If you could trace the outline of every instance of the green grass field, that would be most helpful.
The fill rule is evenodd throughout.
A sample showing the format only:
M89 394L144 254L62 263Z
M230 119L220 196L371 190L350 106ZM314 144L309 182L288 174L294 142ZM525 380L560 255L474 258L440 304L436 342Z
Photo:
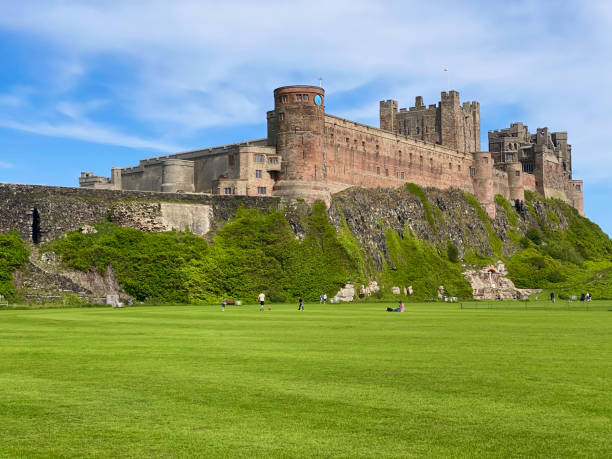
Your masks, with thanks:
M409 304L405 313L386 313L382 304L338 305L307 305L303 313L294 305L273 305L273 311L259 312L258 306L229 307L223 314L218 306L184 306L0 311L0 457L413 457L612 457L612 313L604 307L593 311L459 309L459 305Z

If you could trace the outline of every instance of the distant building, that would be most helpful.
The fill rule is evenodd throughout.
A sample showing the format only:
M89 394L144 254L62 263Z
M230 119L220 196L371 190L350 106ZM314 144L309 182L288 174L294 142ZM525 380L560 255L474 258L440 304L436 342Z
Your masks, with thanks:
M522 123L513 123L510 128L489 133L489 152L480 151L480 106L478 102L466 102L461 105L457 91L442 92L440 103L426 106L419 95L414 107L398 109L396 100L380 101L380 129L324 113L325 91L317 86L286 86L274 90L274 110L267 112L268 131L267 138L143 159L138 166L112 169L110 177L98 177L89 172L81 172L80 187L149 191L274 196L329 201L331 194L351 186L372 187L398 187L407 182L439 188L455 187L474 194L492 217L495 212L494 195L499 194L510 200L524 200L524 190L538 191L546 196L562 199L583 213L582 181L571 179L571 146L567 144L567 132L549 133L546 127L531 135Z

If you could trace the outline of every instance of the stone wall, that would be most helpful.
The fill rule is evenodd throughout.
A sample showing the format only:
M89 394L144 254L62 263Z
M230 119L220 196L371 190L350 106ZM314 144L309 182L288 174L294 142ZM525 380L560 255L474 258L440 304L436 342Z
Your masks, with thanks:
M65 233L79 228L86 224L113 219L128 226L139 227L137 221L142 221L144 226L148 225L155 230L163 230L188 227L201 233L221 222L231 219L239 207L257 208L267 211L279 209L279 199L271 197L227 196L198 194L166 193L108 190L30 185L0 184L0 232L7 232L14 227L24 239L36 242L45 242L56 238ZM130 202L140 203L138 214L129 216ZM133 224L127 222L130 218Z
M341 184L345 188L352 185L367 187L399 187L409 181L425 187L433 187L444 189L451 187L459 188L465 191L474 192L469 171L472 164L472 155L468 153L464 154L443 146L403 137L358 123L329 115L325 115L325 139L323 155L319 161L313 161L313 174L318 170L323 179L330 183L332 192L339 191ZM316 180L320 177L312 176Z

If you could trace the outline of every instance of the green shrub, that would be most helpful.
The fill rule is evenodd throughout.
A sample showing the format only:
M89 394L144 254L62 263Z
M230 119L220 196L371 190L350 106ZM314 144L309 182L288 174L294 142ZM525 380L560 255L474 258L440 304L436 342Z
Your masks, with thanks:
M433 245L413 237L407 229L402 239L396 231L386 230L385 237L389 258L390 266L385 266L381 275L381 286L387 292L393 286L405 287L411 285L414 291L414 298L419 299L436 297L438 286L443 285L450 296L456 296L462 298L472 298L472 288L462 275L461 266L446 259L443 255L441 256Z
M458 254L459 256L459 252L457 247L452 241L448 241L447 246L447 254L448 258L452 263L456 263L459 259Z
M14 299L16 294L12 276L14 271L25 264L27 261L29 253L19 235L15 230L11 230L8 234L0 234L0 293L10 300Z
M543 255L540 251L534 248L528 248L512 256L507 263L508 274L518 288L547 288L552 284L564 281L566 278L563 273L561 264L547 255Z
M205 303L217 302L222 296L253 302L261 291L266 292L270 300L283 302L302 296L306 301L315 300L322 292L333 296L348 279L359 278L358 251L346 234L341 239L328 220L324 203L313 204L312 214L305 219L306 237L302 242L296 239L287 220L281 212L264 213L258 210L239 209L234 219L219 230L210 245L202 238L186 232L147 233L109 223L97 224L98 233L92 234L70 233L67 237L49 244L48 249L56 250L68 267L85 271L95 269L103 273L110 264L118 280L127 293L142 301Z
M540 231L534 228L530 228L532 229L527 230L524 236L536 245L540 245L542 241L542 237Z

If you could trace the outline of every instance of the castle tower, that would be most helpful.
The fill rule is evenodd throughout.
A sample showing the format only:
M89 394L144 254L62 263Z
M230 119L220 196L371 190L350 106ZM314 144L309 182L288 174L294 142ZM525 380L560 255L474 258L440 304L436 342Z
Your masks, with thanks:
M380 129L381 129L393 132L397 132L397 121L398 105L397 101L393 100L388 100L384 101L380 101Z
M509 193L509 199L513 201L517 200L524 201L524 189L522 181L522 164L519 162L515 162L506 164L506 170L508 179Z
M273 191L274 195L290 198L305 198L312 201L319 199L328 201L330 195L324 183L326 179L326 160L324 148L324 90L316 86L308 86L297 85L277 88L274 92L274 111L268 113L268 143L275 146L278 154L282 157L281 170Z
M476 197L491 218L495 218L495 209L493 179L493 161L490 152L475 152L473 155L473 169L472 178L475 197Z
M480 151L480 104L477 102L466 102L461 107L459 93L453 90L441 93L440 110L440 122L441 144L459 151L463 153L468 153Z

